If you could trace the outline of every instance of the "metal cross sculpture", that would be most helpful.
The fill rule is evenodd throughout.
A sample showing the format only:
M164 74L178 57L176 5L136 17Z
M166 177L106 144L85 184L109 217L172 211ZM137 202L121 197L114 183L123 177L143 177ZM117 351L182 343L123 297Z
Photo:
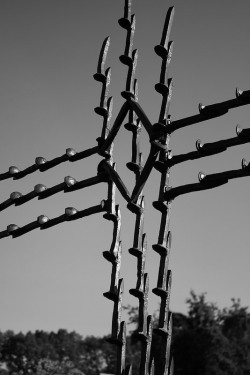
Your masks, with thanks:
M67 149L65 154L49 161L42 157L37 157L34 164L23 170L11 165L8 172L0 174L1 181L8 178L19 179L38 170L43 172L65 161L74 162L98 153L102 158L97 168L97 174L91 178L79 181L69 176L65 177L63 182L49 188L41 184L36 185L32 191L24 195L19 192L10 193L10 198L0 204L1 211L12 205L18 206L24 204L34 198L44 199L61 191L70 192L104 182L108 185L107 199L95 206L79 211L73 207L67 207L62 215L51 219L44 215L38 216L36 220L22 227L12 224L8 225L7 229L0 232L0 238L8 236L15 238L37 228L44 230L65 221L76 220L89 215L104 212L103 217L113 223L113 237L109 251L104 251L103 256L111 265L111 278L109 290L104 293L105 297L113 302L112 329L109 341L117 347L117 375L123 375L131 373L131 366L125 366L126 348L126 323L121 321L122 299L124 284L120 276L122 250L120 234L121 224L121 214L119 206L115 201L115 192L117 188L127 203L127 207L135 216L135 222L133 244L129 252L137 260L137 279L136 286L128 292L138 299L139 315L138 326L134 333L134 337L141 341L140 375L149 375L155 372L160 375L173 374L174 366L171 350L172 317L169 307L171 284L171 271L168 264L171 245L171 233L169 229L171 203L180 195L196 191L210 189L223 185L232 179L250 175L250 164L243 159L241 169L225 171L209 175L199 172L198 182L171 188L169 184L170 168L176 164L220 153L230 147L250 142L250 129L236 128L236 136L231 138L211 143L202 143L198 139L195 150L181 155L172 155L170 148L170 136L178 129L224 115L232 108L250 104L250 92L236 89L236 98L207 106L199 105L199 113L190 117L172 121L169 112L172 89L172 78L168 78L168 71L173 49L173 43L170 39L170 32L174 14L174 8L170 7L167 13L160 43L155 48L155 52L161 60L161 68L159 81L154 87L161 97L161 106L159 116L155 124L151 123L138 101L138 89L135 74L137 62L137 50L132 48L135 29L135 15L131 13L131 0L125 0L124 15L118 22L126 33L125 51L120 57L120 62L128 68L125 89L121 94L125 101L111 127L112 105L112 97L109 97L109 88L111 77L111 69L104 67L110 43L109 37L105 39L102 46L94 79L102 84L100 103L94 110L103 120L101 135L97 140L97 145L84 151L78 152L71 148ZM160 172L159 199L153 202L153 206L161 214L157 243L152 246L153 250L159 254L159 266L157 286L151 291L160 298L160 309L156 328L152 329L152 316L147 313L149 290L149 278L145 270L147 246L146 235L143 230L144 214L144 202L143 189L153 168ZM113 145L115 138L126 118L125 128L132 134L132 156L127 168L135 174L135 183L131 194L116 170L116 165L113 158ZM150 148L148 156L143 166L139 145L140 134L143 129L147 132ZM156 363L151 350L153 333L161 337L161 352Z

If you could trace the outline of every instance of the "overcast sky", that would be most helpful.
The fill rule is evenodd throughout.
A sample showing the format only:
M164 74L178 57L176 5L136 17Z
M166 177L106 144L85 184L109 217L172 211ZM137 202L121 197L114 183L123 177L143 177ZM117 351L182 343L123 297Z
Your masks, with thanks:
M125 32L116 21L123 16L123 1L77 0L1 0L0 5L0 124L1 128L0 149L0 173L6 172L13 164L23 169L33 164L36 156L42 156L49 160L65 153L66 148L72 147L79 151L95 146L102 127L101 118L93 112L100 99L100 84L93 79L102 42L106 36L110 36L111 43L106 65L112 68L110 95L114 98L113 121L123 102L120 94L125 88L126 68L117 58L124 52ZM0 330L25 331L39 329L48 331L63 328L76 331L83 335L91 334L98 335L109 334L111 325L112 303L101 295L109 289L111 266L103 257L102 252L109 249L112 238L112 225L99 214L78 221L65 223L44 231L36 230L16 239L8 237L1 240L0 282ZM160 59L154 52L154 45L159 44L166 13L169 6L175 5L175 16L171 34L174 46L170 72L174 85L170 112L174 120L198 113L198 103L211 104L235 97L235 87L250 90L249 14L250 4L248 0L231 1L159 0L133 0L132 12L136 14L136 28L134 48L138 48L137 76L139 87L139 102L153 124L158 120L161 98L153 88L159 79ZM192 288L198 293L207 292L207 299L217 303L219 307L229 306L231 297L240 298L243 306L250 306L249 195L250 179L245 177L213 190L189 194L177 198L172 207L170 227L173 237L170 261L173 277L170 308L174 311L186 312L185 300ZM67 194L60 193L45 200L33 200L18 207L10 207L1 213L0 230L4 230L10 222L22 226L45 214L52 218L64 213L65 207L72 206L80 210L96 204L107 197L106 184ZM206 142L234 137L237 123L244 128L249 127L250 106L231 110L226 116L175 131L171 140L173 155L195 150L195 141L199 138ZM67 162L45 173L37 172L21 180L6 180L1 182L0 202L8 199L11 192L19 191L25 194L33 190L34 184L43 183L48 187L61 183L67 174L79 180L95 176L101 156L94 156L74 163ZM209 173L240 168L243 157L250 161L249 144L232 148L222 154L178 165L171 170L171 185L175 186L198 181L198 171ZM159 261L159 257L151 248L157 242L160 214L152 208L152 201L157 200L159 187L159 172L153 171L145 189L145 229L148 239L148 253L146 267L150 281L150 290L156 286ZM134 215L127 211L123 198L117 192L116 203L121 205L123 251L121 275L125 282L124 303L136 305L137 300L129 295L128 290L136 285L136 260L127 253L133 242ZM131 134L122 128L115 142L114 155L118 170L132 191L134 181L132 173L124 166L131 158ZM159 299L150 292L149 299L149 314L158 307ZM142 135L143 156L146 160L149 145L147 134Z

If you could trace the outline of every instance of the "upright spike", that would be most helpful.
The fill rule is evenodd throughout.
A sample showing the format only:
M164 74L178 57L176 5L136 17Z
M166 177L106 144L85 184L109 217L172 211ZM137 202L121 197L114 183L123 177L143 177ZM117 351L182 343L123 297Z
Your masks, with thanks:
M125 373L125 367L126 347L126 324L123 320L120 324L119 329L119 334L117 342L117 364L116 375L123 375L130 374L129 367Z
M124 64L130 66L132 62L132 58L131 53L132 55L133 39L135 30L135 26L136 22L135 15L132 15L131 17L131 21L130 26L127 30L127 35L126 39L125 46L124 54L119 57L120 61Z
M125 29L129 29L130 25L131 12L131 8L132 0L125 0L124 11L124 17L118 20L119 25Z
M134 289L130 289L130 294L138 298L139 298L143 295L144 287L144 276L146 257L147 247L147 243L146 234L144 233L142 237L142 251L131 252L135 249L131 249L129 250L131 254L136 256L137 258L137 279L136 288Z
M167 55L168 51L168 48L167 48L169 40L171 28L173 20L174 14L174 7L170 7L168 10L165 21L160 44L155 47L155 50L156 54L163 58Z
M122 298L124 286L123 279L120 279L118 285L118 289L117 298L114 304L112 320L111 336L108 340L108 341L117 345L121 345L121 338L119 335L121 322L122 306Z
M99 81L100 82L105 83L107 76L106 78L105 71L105 64L109 47L110 45L110 37L106 37L102 45L98 61L97 69L97 73L93 76L95 80Z
M145 338L146 339L142 341L141 360L140 365L140 370L139 374L142 375L148 375L149 373L149 366L150 368L149 362L150 358L150 354L152 339L152 317L150 314L147 318L147 332Z

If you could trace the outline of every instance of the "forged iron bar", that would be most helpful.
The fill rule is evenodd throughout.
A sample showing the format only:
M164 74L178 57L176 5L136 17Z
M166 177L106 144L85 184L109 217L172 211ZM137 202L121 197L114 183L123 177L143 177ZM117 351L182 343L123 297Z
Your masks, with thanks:
M36 163L31 166L26 168L27 169L21 170L14 166L10 167L8 172L0 174L0 181L5 179L12 178L15 180L20 179L38 170L41 172L47 171L47 170L56 166L66 161L75 162L73 161L81 160L92 155L99 152L99 146L94 147L77 153L74 149L70 148L66 149L66 154L48 161L45 158L39 157L36 158Z
M94 79L102 83L106 81L105 66L105 64L109 47L110 45L110 37L106 37L102 45L98 61L97 69L97 73L94 75Z
M210 143L203 143L199 140L197 140L196 145L197 151L192 151L185 154L175 155L168 161L168 165L172 166L180 163L185 161L192 160L208 156L217 154L225 151L227 148L243 144L250 142L250 128L245 129L241 129L238 125L236 129L237 137L233 137L228 139L218 141Z
M168 269L169 257L171 245L171 233L169 230L168 232L165 246L161 245L160 243L152 245L153 249L160 255L160 261L158 275L157 287L152 290L153 293L161 297L165 295L166 291L166 282Z
M104 258L113 263L114 259L116 261L121 246L120 241L121 218L121 215L119 205L117 205L116 208L116 220L111 220L114 222L113 231L113 239L111 244L110 251L107 251L103 252L103 253Z
M165 332L164 330L160 331L158 331L162 333L162 344L160 350L160 360L158 364L155 363L155 373L159 374L160 375L168 375L170 371L170 369L172 365L170 357L171 355L171 349L172 329L172 314L170 311L168 321L167 329Z
M144 196L141 196L139 199L138 205L139 207L138 211L136 213L136 218L134 234L133 246L130 250L129 248L129 252L133 255L136 253L141 252L142 242L143 227L144 221Z
M139 308L138 325L137 329L133 332L133 336L141 341L145 340L147 337L147 312L148 304L149 284L149 278L147 273L144 274L143 287L143 291L134 296L138 297L139 303Z
M134 289L130 289L130 294L138 298L143 292L144 282L144 276L146 257L147 247L147 243L146 234L144 233L142 237L142 248L143 249L139 250L132 248L129 249L129 253L137 257L137 279L136 288Z
M127 99L130 107L136 114L140 120L142 124L146 130L149 136L151 137L153 131L153 127L147 116L141 107L138 102L131 97L128 97Z
M155 47L155 51L162 59L160 78L160 82L154 86L156 90L162 95L162 101L158 123L153 126L154 135L150 138L155 142L160 140L162 147L159 156L158 164L161 175L159 191L158 201L153 202L153 207L161 212L161 220L157 244L152 245L153 250L157 252L160 256L159 268L158 273L157 287L152 289L152 292L161 298L159 316L158 329L154 329L154 333L162 333L162 329L166 334L166 326L169 314L169 305L170 293L169 276L172 272L168 270L169 256L171 244L171 232L169 231L170 213L171 205L165 201L165 191L169 186L170 167L168 164L169 155L170 136L168 131L170 124L169 106L172 94L172 79L166 80L167 71L169 66L172 55L173 42L169 42L169 38L174 14L174 8L172 7L168 10L162 35L161 44ZM170 343L166 336L161 334L161 360L156 362L156 373L163 375L168 375L168 371L170 356ZM155 160L154 166L157 164Z
M161 95L163 96L161 108L159 118L159 123L164 123L166 120L166 113L167 115L169 111L169 107L172 94L172 78L170 79L168 79L168 84L167 82L166 91Z
M130 28L131 9L131 5L132 1L130 0L125 0L124 11L124 17L118 20L118 22L120 25L122 27L126 29Z
M99 154L101 155L110 147L120 128L128 112L129 108L129 105L126 101L121 108L111 129L109 134L103 143L100 147L100 149Z
M111 97L110 96L107 100L107 116L104 117L103 121L103 125L101 137L102 139L106 139L109 133L110 120L112 116L113 102L113 98Z
M204 121L214 118L218 117L227 113L230 109L238 107L245 105L250 104L250 90L245 91L241 91L236 88L236 98L219 103L214 104L203 107L204 106L200 105L200 114L195 115L178 120L172 121L168 130L172 133L173 132L178 129L191 125Z
M111 77L111 69L109 68L107 68L105 72L105 79L102 85L102 89L100 99L100 103L99 107L95 107L95 109L94 109L97 114L104 117L105 119L108 115L108 110L107 105L109 89Z
M139 374L142 375L147 375L149 374L150 364L149 364L151 348L152 340L152 316L150 315L148 315L147 320L147 329L146 334L144 340L142 340L141 344L142 348L141 353L140 370Z
M119 57L120 61L124 64L130 66L132 62L132 54L133 40L135 29L135 24L136 22L135 15L132 15L129 27L126 28L127 32L125 46L124 54Z
M165 21L162 34L160 45L158 45L155 47L155 51L157 55L158 55L164 59L167 54L168 56L168 48L167 48L169 41L170 33L174 15L174 7L169 7L168 11L167 12Z
M99 205L93 206L83 210L79 211L72 207L65 208L65 213L57 217L50 219L44 215L40 215L37 220L23 226L24 227L19 227L15 224L8 225L7 230L1 231L0 234L0 238L3 238L12 235L13 238L18 237L28 232L37 228L46 229L56 225L65 221L70 221L75 220L94 214L102 212L106 210L106 202L104 199Z
M210 189L226 184L229 180L242 177L250 176L250 169L248 164L241 169L232 170L206 175L201 172L199 174L199 178L200 182L178 186L179 187L169 188L165 193L165 200L169 202L176 198L177 196L185 194L192 192ZM242 162L244 165L244 158Z
M121 262L122 249L121 240L118 244L118 248L117 252L113 255L113 259L111 261L110 252L103 253L103 256L112 263L112 268L111 277L110 290L107 292L103 293L104 297L105 297L113 301L116 301L118 294L118 285L120 272Z
M101 149L105 140L106 140L110 131L110 120L112 116L113 101L113 97L108 97L111 75L111 69L109 68L105 70L105 64L110 43L110 39L108 36L104 41L100 52L97 69L97 73L92 77L96 80L102 83L102 89L100 99L100 106L94 109L97 114L103 117L103 123L102 127L101 136L97 138L99 148L98 153L106 158L111 159L113 145L112 141L106 149Z
M126 324L123 320L120 324L119 330L119 334L118 339L116 342L117 348L117 375L130 374L130 368L125 369L126 348Z
M118 217L117 211L117 207L115 204L115 198L116 186L112 179L109 179L108 184L108 190L107 207L107 211L103 216L105 219L110 220L116 222L116 221ZM114 162L113 165L114 170L116 170L116 165Z
M149 155L147 160L144 166L132 192L131 198L131 202L136 203L150 174L152 169L153 169L154 163L159 153L159 149L156 145L152 144L151 143L151 147Z
M171 40L168 44L167 54L162 60L161 70L160 74L160 78L159 83L158 82L155 86L155 90L159 93L163 95L167 91L166 84L166 77L169 65L170 64L173 50L173 43Z
M109 174L111 179L113 180L124 199L129 202L130 200L130 194L120 177L113 167L105 160L104 160L99 164L98 168L100 172L101 171L103 170Z
M164 291L161 296L161 300L159 318L158 327L154 329L154 332L160 335L167 333L168 329L168 323L170 311L169 313L170 294L171 292L172 275L171 270L169 270L167 272L167 276L165 280L165 284L163 289Z
M132 58L131 56L132 61L130 65L129 65L126 83L126 91L121 93L122 96L126 99L129 95L134 96L134 80L136 67L137 63L138 55L138 51L136 50L135 49L132 53Z
M128 130L132 132L132 154L131 161L126 164L127 168L134 172L136 176L136 181L142 169L141 162L141 157L140 148L139 137L141 132L141 128L140 119L139 120L132 109L130 109L129 112L129 122L124 125L124 127ZM133 89L135 100L138 101L138 86L136 78L134 81L134 91Z
M66 192L70 192L94 185L103 182L108 182L109 176L104 172L103 172L91 178L80 181L77 181L73 178L69 176L65 177L64 182L56 185L48 189L44 184L39 184L35 185L34 190L24 195L19 192L14 192L10 194L10 198L6 200L0 204L0 212L12 205L19 206L26 203L31 200L37 197L39 200L47 198L62 191Z
M114 305L113 312L112 321L111 336L108 340L110 343L118 345L118 346L122 344L119 338L120 328L121 324L122 304L122 297L124 289L124 286L123 279L119 279L118 285L118 289L117 293L116 298L114 301Z

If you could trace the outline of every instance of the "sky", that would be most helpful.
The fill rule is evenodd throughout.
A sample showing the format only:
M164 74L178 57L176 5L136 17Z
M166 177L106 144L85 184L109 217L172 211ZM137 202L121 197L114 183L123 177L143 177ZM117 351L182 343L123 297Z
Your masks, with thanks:
M4 173L13 165L23 169L33 164L37 156L42 156L49 160L62 155L69 146L79 152L96 145L96 138L101 135L102 120L94 111L100 100L100 84L93 79L102 42L109 35L111 40L106 66L112 69L110 92L114 100L112 124L124 100L119 93L125 89L126 69L118 60L125 47L125 32L116 21L123 16L123 1L41 0L1 0L0 5L0 44L1 48L0 69L0 173ZM37 329L56 332L60 327L86 335L110 334L113 303L103 297L103 293L109 290L111 266L102 256L102 251L109 250L112 238L112 224L98 214L76 221L64 223L43 231L37 229L15 240L10 237L1 239L0 262L0 330L33 331ZM249 0L227 1L133 0L131 12L136 14L136 29L133 48L138 48L138 61L136 73L139 89L139 102L153 124L158 120L161 98L153 87L159 80L161 62L153 47L159 43L168 6L175 6L175 15L171 35L174 45L169 77L173 77L173 92L170 111L173 120L197 114L199 103L210 104L234 98L236 86L246 91L250 89L249 15L250 5ZM231 298L240 298L243 306L250 306L249 197L250 178L245 177L211 190L179 196L172 204L170 227L173 238L169 265L173 275L170 307L172 311L187 313L186 301L192 288L197 294L206 292L208 301L216 302L220 308L231 305ZM44 200L35 199L18 207L11 206L0 214L0 232L12 223L22 226L34 220L42 213L52 218L63 214L66 207L72 206L80 210L99 203L108 196L106 184L99 185L67 194L61 193ZM234 137L237 123L243 128L249 127L250 106L233 109L225 116L178 130L171 137L172 154L194 151L197 138L209 142ZM102 157L95 155L81 161L64 163L46 172L37 172L19 180L9 179L1 182L0 202L5 201L13 191L30 192L37 183L44 183L48 188L63 181L64 177L69 175L79 180L95 176ZM172 168L170 182L173 187L197 181L199 171L211 173L240 168L242 158L250 159L249 144L232 148L221 154L190 162L186 162ZM160 216L151 203L158 198L160 176L158 171L153 171L144 190L145 198L145 230L148 240L147 270L151 291L156 285L160 257L151 248L157 242ZM137 300L127 292L136 285L136 261L127 251L133 244L134 216L127 209L123 197L117 192L115 202L121 206L122 223L121 236L123 252L121 274L125 286L123 304L137 305ZM125 165L131 158L131 134L122 127L115 141L114 156L118 171L132 192L134 177ZM153 313L158 307L159 299L150 291L148 313ZM144 131L142 135L142 153L145 161L149 148L148 138Z

